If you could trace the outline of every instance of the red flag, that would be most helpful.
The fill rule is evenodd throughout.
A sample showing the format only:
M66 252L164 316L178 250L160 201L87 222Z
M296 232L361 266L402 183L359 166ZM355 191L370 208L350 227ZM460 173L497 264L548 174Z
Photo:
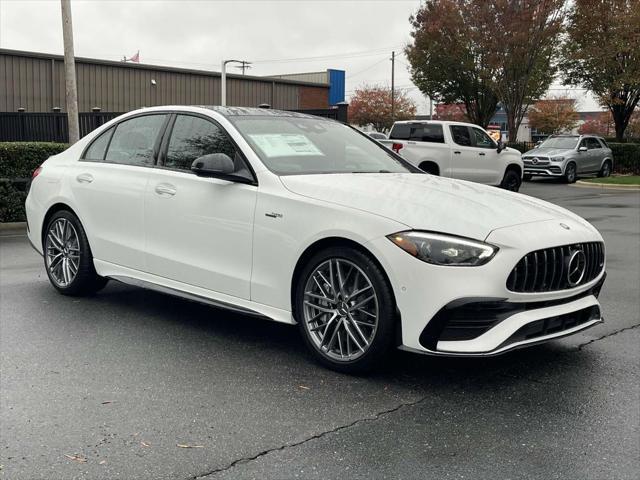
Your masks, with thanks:
M139 51L137 51L136 54L131 57L132 58L125 59L125 61L130 61L134 63L140 63L140 60Z

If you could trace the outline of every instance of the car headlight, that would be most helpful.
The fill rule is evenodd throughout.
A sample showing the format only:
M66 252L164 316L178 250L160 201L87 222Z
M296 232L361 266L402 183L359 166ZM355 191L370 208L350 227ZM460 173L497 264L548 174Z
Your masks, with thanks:
M551 157L551 161L555 162L559 162L564 161L565 157L563 156L557 156L555 157Z
M498 251L498 247L481 242L464 238L442 234L416 231L405 231L386 236L392 242L416 258L431 264L449 266L478 266L483 265L490 261Z

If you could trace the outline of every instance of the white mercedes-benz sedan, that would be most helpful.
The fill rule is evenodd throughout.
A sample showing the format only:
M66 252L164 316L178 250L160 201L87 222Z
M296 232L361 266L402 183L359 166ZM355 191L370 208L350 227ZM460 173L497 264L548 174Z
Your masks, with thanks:
M579 332L603 321L598 298L605 276L604 239L589 222L553 204L497 188L425 174L365 134L340 123L308 115L264 109L171 106L136 110L105 124L59 155L53 156L35 171L26 204L29 239L42 256L51 284L64 295L94 294L112 279L298 326L305 344L320 362L339 371L356 372L372 368L393 347L428 354L477 356L492 355Z

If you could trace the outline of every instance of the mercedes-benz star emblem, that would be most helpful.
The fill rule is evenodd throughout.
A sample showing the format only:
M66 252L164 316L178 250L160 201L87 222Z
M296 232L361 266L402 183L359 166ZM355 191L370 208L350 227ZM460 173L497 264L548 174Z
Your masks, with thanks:
M535 164L539 163L538 162L538 158L536 157L535 157L532 159L532 163Z
M586 269L586 256L582 250L573 250L568 257L567 270L567 279L569 286L574 287L578 285L583 280Z
M559 225L566 230L570 230L570 227L567 225L563 223L560 223Z

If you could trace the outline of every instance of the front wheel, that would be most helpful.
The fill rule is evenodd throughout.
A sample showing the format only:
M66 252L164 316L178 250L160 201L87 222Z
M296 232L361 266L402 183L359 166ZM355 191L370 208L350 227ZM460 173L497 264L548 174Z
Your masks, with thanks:
M573 163L569 163L566 168L565 170L564 179L567 184L575 183L577 179L576 165Z
M299 276L295 296L295 316L305 343L317 360L328 368L347 373L360 373L371 370L384 358L392 344L396 317L395 301L388 281L378 265L368 256L358 250L347 247L332 247L317 253L306 265Z
M51 284L61 293L67 295L85 295L97 292L105 286L108 280L103 277L98 276L94 268L92 255L85 232L78 218L69 211L61 210L52 216L47 225L43 243L45 268Z
M511 191L517 192L521 185L521 179L520 174L513 170L508 170L505 174L500 186L504 189Z

